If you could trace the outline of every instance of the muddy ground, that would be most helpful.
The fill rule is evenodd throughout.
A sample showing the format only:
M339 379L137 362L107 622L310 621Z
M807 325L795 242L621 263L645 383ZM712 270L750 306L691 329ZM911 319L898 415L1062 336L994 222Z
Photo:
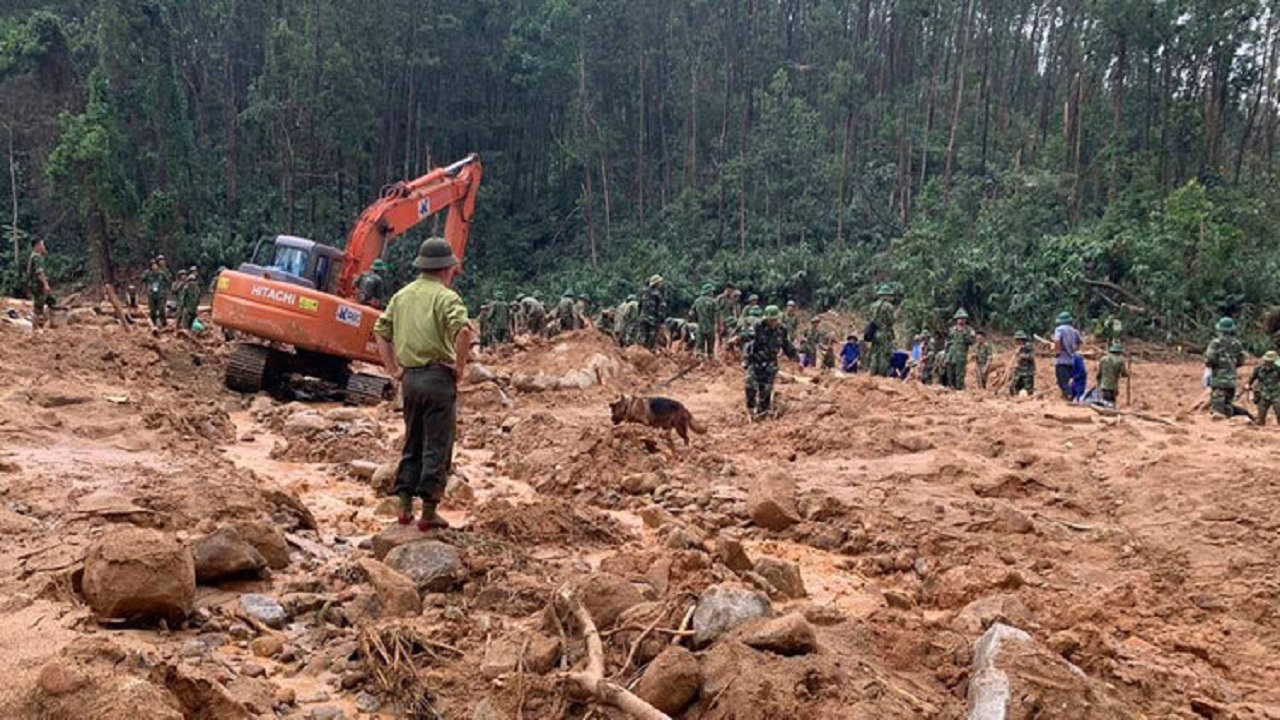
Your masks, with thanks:
M655 392L682 400L709 431L687 447L645 427L610 425L606 404L620 393L647 393L684 369L687 358L620 352L601 337L579 334L490 354L462 391L457 472L443 512L458 528L424 534L398 527L377 487L396 458L401 428L394 408L292 403L229 393L219 383L226 348L218 339L152 335L83 316L79 324L34 335L0 323L0 652L0 717L586 718L626 715L573 693L564 674L584 664L582 630L560 593L583 604L602 633L606 676L681 718L978 718L994 696L1009 718L1280 718L1280 494L1276 469L1280 432L1191 413L1201 371L1194 355L1149 346L1137 354L1131 415L1106 416L1054 399L1049 362L1042 357L1036 397L1011 399L993 390L962 393L862 376L804 376L788 364L778 388L780 418L746 423L738 367L705 363ZM260 534L263 565L200 581L186 619L104 618L87 602L86 555L132 526L149 529L195 554L228 526ZM719 629L702 614L726 587L771 617ZM447 571L426 577L396 548L425 539ZM1013 627L1027 640L992 660L974 644ZM244 608L249 593L276 600L286 617L270 624Z

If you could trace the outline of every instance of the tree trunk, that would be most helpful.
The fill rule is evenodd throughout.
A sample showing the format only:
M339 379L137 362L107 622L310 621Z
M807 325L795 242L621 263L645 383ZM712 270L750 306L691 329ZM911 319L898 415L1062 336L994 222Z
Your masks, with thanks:
M1116 38L1115 69L1115 77L1113 91L1113 129L1111 143L1111 160L1109 173L1108 196L1109 200L1114 201L1118 190L1118 159L1123 150L1123 112L1127 55L1127 36L1122 33Z
M975 7L975 0L969 0L967 9L962 24L959 47L959 56L956 66L956 77L954 87L954 100L948 144L944 162L943 184L945 192L949 193L951 180L954 152L965 86L965 65L971 25Z
M226 193L226 202L225 213L228 241L234 237L236 220L238 213L238 198L236 152L238 113L238 103L236 95L237 83L232 59L234 51L233 40L237 35L236 23L238 0L229 0L229 9L224 39L224 48L223 71L226 96L224 102L224 154Z
M590 248L591 268L598 268L598 255L597 242L593 220L593 199L592 176L587 145L589 128L588 117L585 72L585 52L580 44L579 63L579 98L581 130L579 152L581 156L583 175L583 204L584 216ZM585 32L580 40L585 44Z
M24 272L22 262L18 228L18 209L17 168L14 145L14 136L13 125L8 125L8 165L11 193L11 227L10 232L13 251L13 259L14 267L19 269L19 277Z
M841 158L841 167L837 208L837 234L836 243L838 247L844 248L844 220L846 204L846 189L850 152L853 130L853 112L851 108L847 113L845 118Z

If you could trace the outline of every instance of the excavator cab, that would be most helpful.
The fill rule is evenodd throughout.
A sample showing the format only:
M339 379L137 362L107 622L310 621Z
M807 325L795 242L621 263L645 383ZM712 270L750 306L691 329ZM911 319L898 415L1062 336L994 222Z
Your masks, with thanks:
M237 270L242 273L291 284L328 293L335 292L344 259L342 251L307 239L293 236L281 235L275 237L267 248L271 251L268 264L259 264L258 260L262 255L267 237L260 240L254 252L254 262L242 264Z

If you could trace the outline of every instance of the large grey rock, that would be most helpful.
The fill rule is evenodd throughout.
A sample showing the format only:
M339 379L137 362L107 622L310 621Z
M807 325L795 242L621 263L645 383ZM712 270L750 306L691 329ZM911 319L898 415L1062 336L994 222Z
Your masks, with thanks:
M174 626L191 612L196 583L194 563L190 552L171 537L154 530L130 527L109 532L91 546L86 556L82 584L83 593L90 607L101 617L112 619L164 619Z
M1028 720L1045 717L1062 718L1069 720L1101 720L1127 716L1101 683L1092 680L1083 671L1036 642L1027 632L1002 623L996 623L975 643L968 692L968 720Z
M283 628L288 618L287 613L280 603L270 596L254 593L242 595L239 602L241 608L246 614L267 626L276 629Z
M387 566L408 576L421 592L447 592L459 586L466 576L466 570L460 553L455 547L433 540L421 540L396 547L386 554L385 562Z
M730 630L754 619L772 617L773 612L768 598L758 592L737 584L723 583L707 588L699 598L692 620L695 645L701 646L711 642Z
M243 538L237 529L232 527L223 527L199 540L193 551L197 581L203 584L215 582L232 577L256 574L268 566L267 560L257 549Z
M668 715L675 715L685 708L698 694L701 684L701 673L698 659L690 651L678 646L669 646L650 663L636 685L635 694Z

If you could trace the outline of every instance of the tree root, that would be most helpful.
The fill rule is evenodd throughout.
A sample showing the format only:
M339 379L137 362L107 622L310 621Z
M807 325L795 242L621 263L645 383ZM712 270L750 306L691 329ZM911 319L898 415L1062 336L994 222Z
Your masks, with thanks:
M670 717L624 688L606 679L605 673L603 645L600 634L590 614L576 597L566 588L561 588L556 594L554 601L557 612L562 610L576 619L586 644L587 654L585 670L562 673L560 677L571 685L582 695L602 704L612 706L638 720L670 720Z

